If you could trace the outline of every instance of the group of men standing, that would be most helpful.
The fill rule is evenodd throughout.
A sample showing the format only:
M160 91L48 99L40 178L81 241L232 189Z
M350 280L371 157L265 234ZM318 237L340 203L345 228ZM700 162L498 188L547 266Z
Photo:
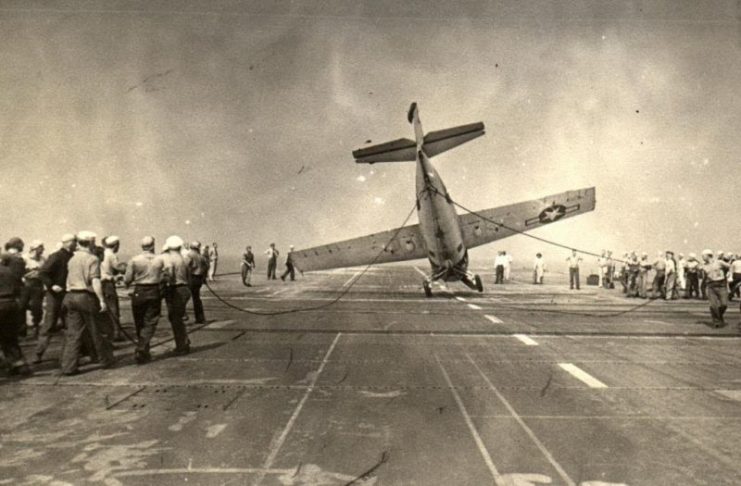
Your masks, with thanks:
M251 287L252 275L256 267L255 259L251 246L247 246L242 256L241 267L241 275L243 286ZM267 280L276 280L277 263L280 252L276 248L275 243L271 243L268 249L264 252L268 259L267 264ZM280 276L281 280L285 281L286 277L290 277L291 282L295 280L295 273L298 269L303 275L303 272L298 268L293 259L294 246L290 245L289 250L286 255L285 262L285 272Z
M179 236L168 237L161 254L155 254L155 237L145 236L141 243L142 252L131 259L127 264L119 261L120 239L114 235L103 238L103 247L96 246L97 235L89 231L80 231L77 235L67 234L62 237L58 250L45 259L43 242L32 242L27 254L23 255L24 243L20 238L11 238L5 245L5 251L0 257L0 348L11 369L11 374L32 374L31 369L24 358L18 339L26 332L26 311L31 310L32 328L37 339L34 364L41 363L52 336L60 327L64 329L64 340L60 362L62 374L71 375L78 373L81 357L85 355L105 368L114 365L113 341L123 339L116 282L121 281L131 290L132 311L136 332L136 362L141 365L151 360L150 344L161 314L161 302L165 301L176 345L176 354L187 354L191 349L185 326L187 304L192 298L196 323L206 323L200 295L201 287L208 278L214 278L217 257L209 259L202 254L200 242L194 241L187 247ZM46 311L44 316L42 301L45 295Z

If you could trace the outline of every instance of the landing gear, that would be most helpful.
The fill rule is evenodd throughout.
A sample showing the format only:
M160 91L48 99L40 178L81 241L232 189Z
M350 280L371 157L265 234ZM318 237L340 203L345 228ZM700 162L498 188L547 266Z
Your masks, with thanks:
M424 280L423 282L423 286L426 297L432 297L432 293L431 286L430 282L428 280Z
M483 286L482 281L479 275L477 274L475 275L474 276L474 281L476 288L478 291L479 292L483 292Z

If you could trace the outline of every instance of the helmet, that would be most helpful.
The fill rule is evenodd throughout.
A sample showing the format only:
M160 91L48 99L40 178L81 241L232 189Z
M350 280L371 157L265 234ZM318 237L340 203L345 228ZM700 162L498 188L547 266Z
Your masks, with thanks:
M168 237L165 242L165 245L167 249L171 250L175 250L180 249L183 245L184 243L182 239L178 236L173 235L173 236Z

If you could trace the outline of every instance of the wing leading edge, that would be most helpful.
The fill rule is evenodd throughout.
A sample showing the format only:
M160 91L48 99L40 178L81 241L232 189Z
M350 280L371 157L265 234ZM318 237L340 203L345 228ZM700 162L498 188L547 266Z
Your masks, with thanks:
M301 271L311 271L365 265L372 263L389 263L424 258L428 255L418 224L403 227L330 244L294 251L293 260Z
M556 194L537 199L480 211L475 214L467 213L459 216L459 220L464 242L467 248L471 248L514 235L520 232L528 231L560 220L578 215L594 210L596 204L594 187L590 187ZM488 220L500 223L495 224Z

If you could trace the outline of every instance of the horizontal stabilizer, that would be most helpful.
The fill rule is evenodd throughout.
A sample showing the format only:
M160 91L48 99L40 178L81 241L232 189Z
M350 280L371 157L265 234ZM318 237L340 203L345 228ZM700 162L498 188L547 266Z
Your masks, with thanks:
M414 141L403 138L382 144L374 145L353 151L353 155L357 163L394 162L416 161L416 145Z
M432 157L479 137L485 134L484 124L480 122L478 123L470 124L428 133L424 138L424 151L428 157Z

